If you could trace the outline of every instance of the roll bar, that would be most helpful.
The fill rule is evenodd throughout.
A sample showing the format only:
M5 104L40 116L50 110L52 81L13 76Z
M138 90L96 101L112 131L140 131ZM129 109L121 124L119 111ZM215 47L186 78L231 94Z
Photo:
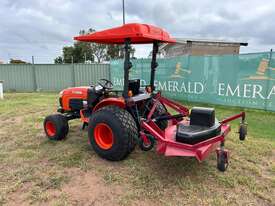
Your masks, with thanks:
M124 48L125 53L124 64L124 82L123 97L127 99L128 97L129 78L129 72L132 66L132 64L130 60L130 46L131 42L130 38L126 38L128 39L125 39ZM159 46L158 43L158 41L154 41L153 44L152 56L151 67L150 82L151 90L154 91L155 89L154 83L155 79L155 73L156 69L158 66L158 64L156 60Z

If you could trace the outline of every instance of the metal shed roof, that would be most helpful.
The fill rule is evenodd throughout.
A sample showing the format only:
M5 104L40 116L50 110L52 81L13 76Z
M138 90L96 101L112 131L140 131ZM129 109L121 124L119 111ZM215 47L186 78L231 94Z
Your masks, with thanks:
M219 40L215 39L207 39L191 38L175 38L176 42L176 44L185 44L189 42L202 43L216 43L229 44L233 44L241 46L248 46L248 43L244 42L240 42L230 41L218 39ZM160 46L160 49L164 49L165 47L169 45L170 44L165 43Z

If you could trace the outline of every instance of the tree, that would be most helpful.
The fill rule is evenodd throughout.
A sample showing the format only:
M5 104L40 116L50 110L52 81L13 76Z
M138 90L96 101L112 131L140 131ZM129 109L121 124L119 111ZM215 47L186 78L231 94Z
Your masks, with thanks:
M9 63L12 64L30 64L28 62L18 59L10 59Z
M72 58L74 54L74 47L72 46L66 46L64 47L63 48L63 62L66 63L72 63Z
M63 55L58 57L53 61L57 64L66 63L83 63L86 61L96 62L100 63L104 61L108 61L112 59L124 58L123 57L123 46L119 45L110 45L94 43L82 42L75 42L73 46L67 46L63 47ZM85 30L80 30L79 34L84 35L90 33L95 32L95 30L91 28L90 28L87 33ZM131 47L131 53L133 57L134 55L135 49Z
M57 64L63 64L63 60L62 56L59 56L55 58L54 63Z
M93 49L89 43L85 42L75 42L74 45L72 52L73 60L74 63L85 63L85 61L89 61L94 62L94 60Z
M115 59L122 58L121 53L121 46L119 45L108 45L107 52L108 58L113 59Z
M103 44L92 43L91 46L93 53L96 58L98 63L100 63L105 60L107 60L108 55L107 54L107 46Z
M103 61L108 59L108 46L104 44L92 43L90 43L91 48L92 52L92 53L96 58L97 62L99 63ZM81 30L81 33L79 34L83 34L82 35L95 32L95 30L91 28L87 30L89 31L87 32L84 31L86 30Z

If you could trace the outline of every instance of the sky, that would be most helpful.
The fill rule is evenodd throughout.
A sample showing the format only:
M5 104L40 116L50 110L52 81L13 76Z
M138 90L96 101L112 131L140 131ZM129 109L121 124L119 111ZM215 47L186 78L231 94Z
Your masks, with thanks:
M31 62L31 57L34 56L35 63L52 63L55 57L61 55L63 46L69 46L73 44L73 36L77 36L81 29L93 28L99 30L122 25L122 0L0 0L0 60L6 62L10 59L20 59ZM241 53L268 51L275 46L275 0L229 0L225 1L217 0L131 0L125 0L126 18L126 23L131 23L135 22L152 24L163 28L168 31L173 37L219 39L249 43L248 47L241 47ZM147 57L151 47L145 46L137 46L136 51L136 57Z

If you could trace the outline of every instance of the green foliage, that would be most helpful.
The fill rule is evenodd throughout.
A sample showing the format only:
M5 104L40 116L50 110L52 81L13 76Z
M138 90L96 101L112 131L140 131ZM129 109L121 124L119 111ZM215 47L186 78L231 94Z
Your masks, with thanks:
M55 64L62 64L63 63L63 59L62 56L59 56L55 58L54 61Z
M108 45L95 43L81 42L75 42L73 46L67 46L63 47L63 54L54 59L54 63L56 64L69 63L84 63L85 61L101 63L101 62L106 61L113 59L123 58L123 46L117 45ZM79 34L84 35L90 33L95 32L95 30L91 28L86 32L85 30L80 30ZM131 55L134 56L135 50L132 46L131 49Z
M9 63L12 64L30 64L28 62L18 59L10 59Z

